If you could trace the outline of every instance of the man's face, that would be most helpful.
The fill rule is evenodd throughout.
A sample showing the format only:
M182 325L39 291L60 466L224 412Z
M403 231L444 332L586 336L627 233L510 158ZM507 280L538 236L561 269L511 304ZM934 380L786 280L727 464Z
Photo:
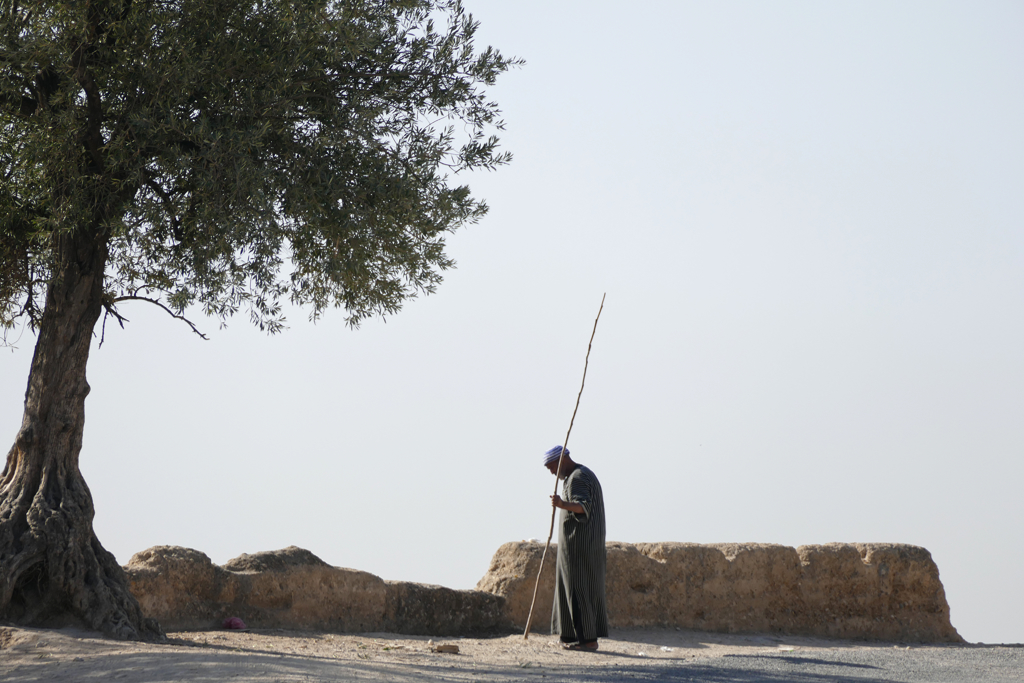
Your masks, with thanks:
M560 478L565 478L571 470L572 466L568 457L562 457L562 467L560 472L558 472L559 459L556 459L545 465L551 474L558 476Z

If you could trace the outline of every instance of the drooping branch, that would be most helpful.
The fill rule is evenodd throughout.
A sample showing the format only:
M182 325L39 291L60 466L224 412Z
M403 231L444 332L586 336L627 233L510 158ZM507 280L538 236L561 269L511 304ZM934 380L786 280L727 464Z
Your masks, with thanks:
M120 302L125 301L135 300L147 302L158 306L174 318L183 321L191 327L192 331L204 340L210 339L199 330L195 324L185 317L176 313L158 300L148 297L136 295L128 295L111 299L104 304L109 313L115 316L119 322L128 320L116 312L113 305Z

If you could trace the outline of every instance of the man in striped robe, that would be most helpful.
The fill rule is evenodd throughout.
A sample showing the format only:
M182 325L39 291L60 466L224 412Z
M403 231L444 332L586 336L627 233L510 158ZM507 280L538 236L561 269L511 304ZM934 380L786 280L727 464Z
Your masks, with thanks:
M569 451L557 445L545 454L544 464L551 472L564 480L562 496L552 495L551 500L554 507L561 509L557 555L555 596L552 615L552 632L560 635L563 645L566 649L594 651L598 648L597 638L608 636L605 590L606 551L605 544L605 517L601 484L590 469L573 461L569 456Z

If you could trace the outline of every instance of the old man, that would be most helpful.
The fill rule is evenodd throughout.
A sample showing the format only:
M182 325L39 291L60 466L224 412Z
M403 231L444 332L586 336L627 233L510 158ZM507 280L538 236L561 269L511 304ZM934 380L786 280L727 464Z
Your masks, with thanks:
M552 632L560 635L563 647L572 650L594 651L598 649L598 637L607 637L608 633L605 593L606 550L605 545L605 516L601 486L595 474L588 468L573 461L567 449L556 446L545 452L544 463L551 473L564 480L561 496L551 495L552 506L561 509L556 572L555 596L552 615Z

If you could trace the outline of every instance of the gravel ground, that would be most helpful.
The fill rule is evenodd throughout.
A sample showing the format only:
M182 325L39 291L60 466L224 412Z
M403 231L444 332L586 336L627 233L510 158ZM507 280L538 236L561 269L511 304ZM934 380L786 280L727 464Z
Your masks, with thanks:
M675 668L654 679L677 681L768 683L787 681L797 682L868 683L876 681L918 683L1024 682L1024 649L1017 647L948 646L913 648L909 651L892 648L838 649L804 654L799 652L781 653L726 655L711 662ZM583 680L614 680L592 678Z
M670 681L712 683L858 683L883 682L923 683L1024 682L1024 646L941 645L923 646L767 636L713 634L687 631L640 629L613 630L610 638L602 640L599 653L563 652L554 636L534 634L525 642L521 634L494 638L437 639L389 634L335 634L275 631L171 633L167 644L126 643L106 640L88 632L0 627L0 681L49 683L103 681L126 683L199 682L307 682L333 681L418 683L428 681L516 683L642 681ZM456 645L458 654L432 651L437 645Z

